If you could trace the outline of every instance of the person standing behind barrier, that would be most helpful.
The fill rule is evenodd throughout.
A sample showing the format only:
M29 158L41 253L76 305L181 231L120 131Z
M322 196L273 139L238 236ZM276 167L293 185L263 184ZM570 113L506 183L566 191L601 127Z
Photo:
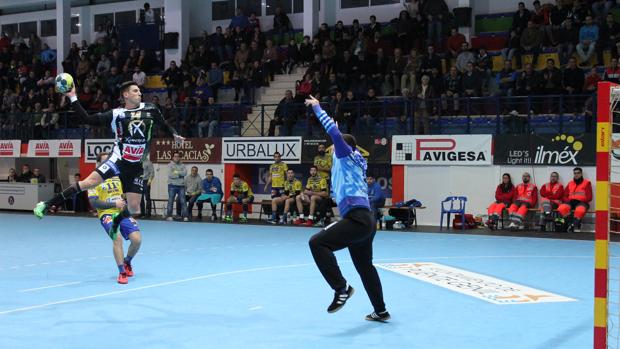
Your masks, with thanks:
M329 183L331 173L332 163L332 156L326 153L325 144L318 144L318 154L314 158L313 164L317 169L319 175L323 178Z
M581 228L581 223L589 207L589 203L592 199L592 189L591 182L587 179L583 178L583 171L579 166L573 169L574 179L568 183L564 191L563 203L559 205L558 210L561 216L560 222L563 223L573 209L573 219L568 228L568 232L579 232Z
M519 184L516 188L515 200L508 210L511 222L508 229L517 229L515 228L523 229L523 221L529 209L534 207L536 205L538 194L538 190L535 184L530 182L531 177L529 173L525 172L522 177L523 183Z
M171 221L173 220L172 215L172 207L176 196L178 196L180 201L180 205L182 209L182 216L184 221L188 221L187 212L185 193L185 177L187 174L187 170L184 164L181 163L180 158L180 154L174 151L172 160L168 166L168 192L167 215L166 220Z
M432 109L432 104L431 99L435 97L432 89L429 83L430 79L428 75L423 75L421 79L421 83L414 93L417 100L416 108L414 118L414 134L429 134L430 130L430 112Z
M562 201L564 194L564 189L563 185L559 181L559 174L556 172L552 172L550 176L550 182L542 186L540 191L541 199L541 213L539 223L541 227L541 231L545 231L545 224L551 217L553 210L558 208Z
M515 197L515 188L511 180L510 174L504 173L502 177L502 182L497 186L495 194L495 202L491 204L488 208L488 212L489 218L486 223L488 227L492 230L496 229L498 220L502 215L505 208L511 205Z

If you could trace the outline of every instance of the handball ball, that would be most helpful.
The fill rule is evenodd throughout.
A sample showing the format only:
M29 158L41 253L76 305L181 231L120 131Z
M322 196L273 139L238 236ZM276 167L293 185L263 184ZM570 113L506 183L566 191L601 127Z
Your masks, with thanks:
M68 92L70 92L73 87L73 78L70 74L66 73L62 73L58 75L57 75L55 79L55 83L56 89L59 92L64 94Z

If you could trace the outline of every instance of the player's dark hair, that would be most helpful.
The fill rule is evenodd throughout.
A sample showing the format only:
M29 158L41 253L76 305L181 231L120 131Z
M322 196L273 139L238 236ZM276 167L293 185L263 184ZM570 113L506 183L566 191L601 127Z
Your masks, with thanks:
M97 163L101 163L103 155L104 156L109 156L109 153L104 151L99 152L96 156L96 161Z
M281 153L279 151L275 151L273 154L275 157L276 154L281 156Z
M122 98L123 93L127 92L131 86L139 86L133 81L127 81L123 83L122 83L120 87L120 92Z
M576 167L573 169L573 173L574 171L578 171L582 173L583 173L583 172L582 168L578 167Z
M80 173L76 173L75 172L74 177L77 176L81 177L81 174Z
M208 169L207 168L206 173L212 173L213 175L213 170L212 169Z
M354 150L356 149L356 140L354 136L350 134L343 134L342 136L346 143Z
M290 171L294 173L294 170L292 169L287 169L287 173L288 172Z
M233 178L240 178L240 175L236 173L233 175Z
M313 165L309 167L311 168L310 169L314 168L317 169L318 172L318 167L314 165Z

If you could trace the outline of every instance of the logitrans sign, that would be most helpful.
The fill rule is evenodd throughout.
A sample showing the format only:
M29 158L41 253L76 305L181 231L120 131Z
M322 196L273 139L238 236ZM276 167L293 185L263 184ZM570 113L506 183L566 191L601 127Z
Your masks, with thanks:
M493 163L497 165L540 165L563 166L594 166L596 163L596 139L594 134L580 134L576 135L559 134L555 135L501 135L495 137L495 150Z
M492 135L439 135L437 136L393 136L392 141L392 164L407 165L490 165L492 161Z
M222 163L268 164L273 163L273 155L277 150L282 156L282 160L289 164L300 164L302 151L302 137L296 137L226 137L222 139L223 152L222 157Z
M570 302L576 300L564 296L502 280L497 278L460 269L436 263L426 262L416 263L386 263L376 264L377 267L426 282L441 287L498 305L525 304L556 302Z
M96 163L96 158L98 153L104 152L111 153L114 145L115 139L85 139L85 163Z

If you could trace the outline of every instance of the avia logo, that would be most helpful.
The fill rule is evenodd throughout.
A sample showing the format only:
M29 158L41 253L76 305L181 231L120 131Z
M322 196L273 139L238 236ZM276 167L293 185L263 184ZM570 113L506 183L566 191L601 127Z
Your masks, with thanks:
M49 143L45 142L41 143L36 143L35 146L35 156L49 156L50 154L50 150Z
M74 153L74 147L72 142L68 141L66 142L61 142L59 145L59 156L72 156Z
M544 145L537 146L535 154L534 164L553 164L564 165L568 164L577 165L577 156L583 148L583 143L580 141L576 141L574 137L563 134L555 136L552 140L553 143L557 142L561 148L561 143L565 143L563 148L552 150L547 150Z
M126 160L134 162L141 160L142 157L144 153L144 147L138 146L124 145L123 149L123 153L122 157Z
M14 147L12 142L7 142L5 143L0 143L0 156L12 156L14 153Z

